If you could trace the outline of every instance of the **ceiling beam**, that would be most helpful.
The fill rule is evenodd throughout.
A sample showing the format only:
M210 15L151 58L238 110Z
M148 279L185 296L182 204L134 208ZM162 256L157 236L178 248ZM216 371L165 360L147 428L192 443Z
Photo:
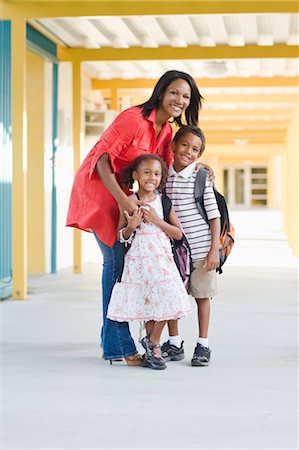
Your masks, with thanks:
M264 117L271 117L272 120L284 120L287 118L289 118L293 111L292 109L286 109L282 110L278 108L276 109L272 108L268 110L269 109L254 109L250 110L246 109L236 109L232 110L218 109L207 109L205 106L200 113L200 118L204 121L212 119L212 120L219 117L228 120L232 117L244 118L248 118L253 117L258 119L262 119Z
M249 142L262 143L281 143L285 142L286 136L286 130L239 130L241 131L233 130L206 130L205 133L208 144L215 143L234 143L236 139L245 139Z
M253 0L239 1L233 0L229 1L223 0L214 1L208 0L152 0L147 2L143 1L128 0L84 1L56 1L52 0L38 1L5 1L1 0L2 18L9 19L16 17L20 17L28 19L54 17L121 16L153 15L182 14L186 15L195 14L225 14L248 13L294 13L298 12L298 2L295 0Z
M220 104L268 104L266 103L273 105L274 108L279 108L279 104L289 104L290 106L297 101L296 95L292 94L276 94L271 93L267 94L234 94L230 93L216 94L211 94L207 93L205 96L205 102L213 105Z
M195 81L199 87L272 87L299 86L299 77L278 77L266 78L260 77L240 78L232 77L230 78L219 78L215 79L203 78L196 78ZM155 86L157 79L120 79L92 79L92 89L151 89Z
M189 46L185 48L178 48L165 46L157 48L149 48L135 47L118 49L114 48L89 49L81 48L70 48L58 47L58 59L61 61L72 61L76 62L83 61L101 61L156 60L209 59L230 59L263 58L298 58L299 54L299 46L290 46L283 44L277 44L272 46L247 45L242 47L235 47L224 45L219 45L215 47Z
M216 128L219 130L230 129L235 129L235 127L245 130L249 130L252 128L262 130L266 132L271 129L276 130L278 126L280 130L281 129L287 129L289 125L289 121L287 117L284 121L279 118L275 120L275 116L272 117L264 121L261 117L257 117L253 120L250 120L250 118L243 117L243 121L240 117L239 119L233 118L232 119L228 118L225 120L217 120L213 117L205 118L203 121L203 117L200 116L201 126L206 130L212 130Z

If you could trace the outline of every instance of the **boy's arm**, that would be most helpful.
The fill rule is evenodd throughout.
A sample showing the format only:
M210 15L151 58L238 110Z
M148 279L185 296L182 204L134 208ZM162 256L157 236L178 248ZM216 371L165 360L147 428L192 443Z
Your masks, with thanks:
M214 270L216 270L219 266L220 261L219 258L219 249L220 227L220 218L218 217L210 220L211 242L211 247L209 251L205 260L203 268L204 267L205 267L207 271Z
M215 183L215 173L213 169L211 167L204 163L198 161L197 164L196 169L198 170L202 168L208 171L207 177L209 181L213 184Z

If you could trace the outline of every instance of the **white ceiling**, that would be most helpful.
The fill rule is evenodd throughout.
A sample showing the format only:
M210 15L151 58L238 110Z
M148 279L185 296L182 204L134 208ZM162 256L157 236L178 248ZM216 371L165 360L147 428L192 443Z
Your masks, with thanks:
M167 55L167 48L172 50L172 59L143 59L125 60L120 50L116 60L102 60L84 61L82 65L85 72L101 81L115 79L147 79L156 80L167 70L175 69L187 72L197 79L218 79L206 86L199 84L201 92L205 97L204 107L200 117L210 143L258 143L262 142L277 143L285 140L298 89L293 77L298 76L298 58L283 57L289 46L299 46L298 13L247 13L241 14L162 15L46 18L30 21L33 26L63 47L92 49L125 49L136 48L140 56L140 48L160 50ZM180 56L189 45L204 49L206 59L186 59ZM263 48L262 56L246 58L249 45ZM218 48L217 55L223 55L223 59L212 59L211 52ZM279 57L268 57L267 52L268 47L274 51ZM151 88L144 88L141 93L147 98L151 92ZM277 54L275 47L282 46L283 53ZM119 81L119 96L121 90L126 84ZM179 59L173 59L173 47L177 55ZM221 79L227 79L227 83L221 84ZM262 86L258 81L263 80Z
M149 60L127 61L103 61L89 62L85 67L94 77L107 79L116 78L157 78L166 70L174 68L192 73L194 77L209 77L213 78L230 77L268 77L281 76L292 77L298 75L298 59L292 58L242 59L242 47L247 45L270 46L281 44L291 46L298 45L298 14L290 13L251 14L222 14L143 16L101 17L50 18L35 20L31 23L63 46L73 48L77 47L98 49L107 47L118 48L129 48L133 47L156 48L166 46L178 48L184 48L190 46L215 47L220 46L239 47L241 56L237 59L215 60Z

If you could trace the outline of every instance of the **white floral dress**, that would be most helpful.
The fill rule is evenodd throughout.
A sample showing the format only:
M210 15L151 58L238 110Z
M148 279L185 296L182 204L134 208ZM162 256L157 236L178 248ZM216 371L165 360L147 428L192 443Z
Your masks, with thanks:
M156 225L142 222L137 229L130 248L125 257L124 268L121 281L116 283L113 289L109 305L107 317L112 320L120 322L138 320L150 321L148 320L160 321L180 318L191 312L189 298L173 258L169 237ZM159 217L163 219L162 198L158 195L151 205L156 211Z

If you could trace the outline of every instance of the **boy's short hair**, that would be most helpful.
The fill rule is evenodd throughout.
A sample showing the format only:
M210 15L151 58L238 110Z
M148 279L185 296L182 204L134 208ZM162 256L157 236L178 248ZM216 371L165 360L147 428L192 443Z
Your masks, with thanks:
M202 154L205 149L205 147L206 141L205 136L201 128L194 126L183 126L178 129L173 139L174 142L178 142L181 138L187 134L191 133L197 136L201 139L202 143L202 145L200 151Z

